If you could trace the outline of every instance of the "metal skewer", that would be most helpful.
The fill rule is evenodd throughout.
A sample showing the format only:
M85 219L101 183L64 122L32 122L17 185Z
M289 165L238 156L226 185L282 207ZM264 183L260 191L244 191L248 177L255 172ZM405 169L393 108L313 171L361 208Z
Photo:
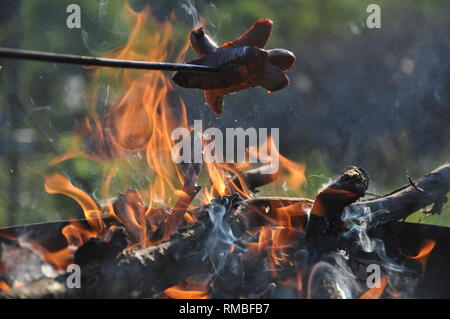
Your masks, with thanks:
M89 66L136 69L149 70L174 71L192 71L215 72L223 70L223 67L217 67L200 65L158 62L151 62L126 60L103 58L84 56L52 53L17 49L5 48L0 48L0 58L31 60L58 63L75 64Z

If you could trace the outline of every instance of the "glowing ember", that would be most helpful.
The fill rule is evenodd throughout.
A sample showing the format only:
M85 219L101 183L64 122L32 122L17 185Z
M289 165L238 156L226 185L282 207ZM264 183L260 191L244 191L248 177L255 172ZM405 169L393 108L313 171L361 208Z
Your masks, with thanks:
M175 299L208 299L208 292L205 288L205 286L203 283L197 282L191 280L188 282L183 282L164 290L164 294L170 298Z
M0 291L6 291L11 289L11 287L4 281L0 281Z
M384 277L381 277L379 287L373 287L371 288L358 298L361 299L379 299L383 293L386 287L388 282L388 278L386 276L382 276Z

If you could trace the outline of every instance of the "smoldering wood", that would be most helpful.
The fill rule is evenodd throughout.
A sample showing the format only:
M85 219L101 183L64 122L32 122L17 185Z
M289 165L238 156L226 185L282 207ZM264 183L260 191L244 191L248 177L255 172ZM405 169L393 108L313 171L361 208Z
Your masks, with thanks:
M311 212L312 215L327 218L333 218L340 217L343 209L365 195L369 185L369 178L363 169L355 166L351 166L346 168L340 176L317 195Z
M381 224L398 221L405 218L414 213L431 205L436 205L441 207L446 200L446 196L450 189L450 164L445 164L436 169L418 180L414 185L406 185L390 193L373 200L360 200L345 207L347 209L356 213L368 208L372 214L372 218L368 227L374 227ZM274 208L295 205L313 206L314 201L309 199L290 197L258 197L253 199L244 200L240 205L242 208L240 214L253 217L253 210L264 211L272 206ZM256 227L262 226L264 219L259 218L250 223Z
M80 262L82 271L82 289L69 289L65 284L68 275L63 275L51 280L47 278L4 292L0 293L0 298L94 298L98 297L115 298L149 297L170 287L196 273L203 271L212 271L211 265L205 257L204 246L212 228L209 216L205 216L194 225L177 231L170 240L155 246L120 253L117 257L95 259L91 260L84 258L80 261L75 258L75 263ZM235 234L236 238L242 236L244 229ZM107 247L102 247L103 251Z
M334 240L337 235L341 232L343 224L341 217L344 208L353 203L365 195L369 185L369 180L368 176L363 169L355 166L351 166L346 168L340 176L317 195L313 205L311 211L306 227L306 239L318 249L322 250L326 250L325 239L328 243L329 249L335 245ZM319 243L314 241L319 237Z
M150 297L154 294L158 293L195 273L199 272L208 267L208 262L202 260L203 245L208 234L209 221L205 219L205 222L201 221L192 227L178 231L170 240L156 246L129 251L125 250L115 257L100 258L86 261L82 258L81 263L81 289L71 289L66 286L67 274L62 275L54 279L45 278L12 290L0 293L0 298L117 298Z
M407 217L413 213L430 205L441 206L447 201L446 195L450 190L450 164L444 164L425 176L421 178L412 185L411 184L404 186L393 192L378 199L361 201L353 204L348 207L349 210L356 213L363 211L365 209L369 209L373 217L372 218L369 226L373 227L377 225L399 220Z
M123 241L125 234L124 230L117 233L124 236L112 236L111 243L100 243L98 239L92 239L86 244L80 247L75 257L75 263L80 265L82 274L81 289L71 289L67 287L66 282L68 275L64 274L54 279L45 278L0 294L0 298L94 298L98 297L115 298L149 297L170 287L196 273L204 271L211 271L211 266L205 257L204 248L212 226L209 217L205 216L193 226L184 228L176 232L169 241L151 247L122 252L115 257L109 253L104 252L111 250L107 247L117 247L115 240Z
M121 252L117 257L90 261L85 259L83 278L86 288L79 290L68 289L65 285L66 275L54 279L43 279L0 294L0 298L68 298L91 297L147 297L160 292L195 273L211 270L210 266L201 253L211 228L211 221L205 216L195 225L183 228L175 233L169 241L151 247ZM386 243L390 252L397 255L399 250L408 250L403 247L410 247L411 256L415 254L411 249L417 249L424 235L437 241L437 246L430 257L428 267L434 271L426 275L420 287L433 290L434 285L442 284L433 275L436 267L445 272L447 264L444 260L450 253L450 232L448 228L415 224L388 222L384 219L385 225L378 223L378 227L372 229L373 233L380 229L375 235ZM349 207L368 205L371 209L380 207L381 203L384 210L392 210L392 219L403 217L431 204L446 195L450 179L450 165L444 165L418 181L415 186L410 185L379 199L352 203ZM268 207L280 207L298 204L313 206L313 201L301 198L287 198L268 197L245 200L237 205L230 215L228 221L233 224L237 223L240 227L232 227L236 237L240 237L246 230L254 229L268 223L267 219L261 217L255 210L266 212ZM438 296L448 296L449 283L436 290ZM417 191L423 198L412 205L407 204ZM206 214L207 207L197 208L197 215ZM393 227L388 231L380 231L386 227ZM406 232L402 235L395 236L392 234L402 234L402 230ZM46 225L40 225L41 229L46 229ZM402 200L406 208L402 209ZM248 218L254 215L259 218ZM398 228L398 232L392 231Z

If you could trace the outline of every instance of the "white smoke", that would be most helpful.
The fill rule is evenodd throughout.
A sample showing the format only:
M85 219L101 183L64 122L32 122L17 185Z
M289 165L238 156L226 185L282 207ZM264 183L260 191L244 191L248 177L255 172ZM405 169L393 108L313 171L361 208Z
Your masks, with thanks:
M180 5L183 10L184 10L186 14L191 20L192 27L198 25L199 21L199 15L197 10L192 0L183 0Z
M343 236L350 239L353 234L356 234L356 238L355 243L360 246L361 250L366 253L373 254L380 263L380 265L388 277L389 283L391 284L387 289L388 292L393 290L396 287L402 286L401 291L406 295L412 292L417 282L416 280L416 276L411 270L387 256L385 245L381 239L369 237L368 230L376 225L372 223L376 215L386 213L382 210L373 213L369 207L361 207L354 209L347 207L341 217L346 224L349 230Z
M234 244L236 239L229 224L224 217L226 216L227 210L226 206L219 203L213 202L208 208L208 213L213 226L212 230L207 241L206 246L205 254L204 258L209 258L213 265L214 270L216 275L221 270L230 254L232 247L235 249L242 249Z

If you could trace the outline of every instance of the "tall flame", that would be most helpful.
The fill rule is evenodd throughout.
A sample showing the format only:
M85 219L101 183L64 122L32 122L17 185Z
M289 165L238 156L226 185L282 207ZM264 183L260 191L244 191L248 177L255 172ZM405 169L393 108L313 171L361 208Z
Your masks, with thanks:
M186 107L182 100L174 101L172 84L167 76L161 71L149 71L99 69L92 73L93 94L88 105L88 115L76 130L73 144L68 152L52 160L49 164L55 166L65 161L82 158L93 161L103 169L103 180L100 198L98 202L76 186L64 175L57 173L45 176L45 190L51 194L63 194L75 200L82 209L88 225L74 221L62 230L69 246L58 252L47 252L44 247L34 246L46 261L58 269L63 269L73 255L72 246L80 246L92 237L101 237L107 241L109 232L116 226L108 226L102 218L107 217L117 220L125 229L132 246L144 247L158 243L149 237L149 230L155 231L165 221L163 240L167 239L179 224L170 215L180 214L188 224L196 223L195 217L186 212L185 206L190 204L189 196L184 189L185 177L181 168L172 161L171 153L174 145L171 136L173 129L182 127L192 131L188 123ZM182 62L189 45L188 41L179 49L174 42L173 17L162 23L151 18L148 9L136 13L126 4L125 12L132 26L128 39L121 49L110 52L105 56L112 58L160 62L169 61ZM282 207L273 207L268 225L260 228L257 242L247 244L256 252L267 254L273 277L278 266L289 261L285 253L293 241L297 239L307 213L311 208L311 202ZM205 160L205 171L211 183L211 187L205 187L197 197L201 204L208 203L214 198L238 192L243 198L250 198L254 196L242 176L243 171L252 166L249 162L233 164L218 164ZM268 137L260 146L247 148L248 155L258 158L261 163L279 166L278 179L265 191L279 193L280 189L298 191L305 180L305 166L281 155L272 137ZM169 298L208 298L207 288L184 283L176 285L164 291ZM98 113L96 89L101 81L115 88L108 98L106 114ZM145 183L138 183L139 189L131 189L113 199L116 193L114 180L129 186L133 183L131 171L145 178ZM302 274L299 270L292 279L300 297L302 288ZM238 176L239 185L233 180L231 176ZM150 30L149 23L156 27ZM278 158L276 163L269 160Z
M102 195L103 209L89 195L76 187L63 175L56 173L45 178L45 189L50 194L63 194L72 198L80 205L92 229L88 229L79 224L73 223L65 228L63 232L69 244L79 245L91 237L100 235L105 227L102 223L102 217L106 215L114 217L124 225L134 241L143 247L150 244L147 235L147 220L152 220L151 215L155 213L155 206L166 206L174 202L181 192L184 177L179 167L172 162L171 157L172 146L171 133L173 129L180 127L188 128L186 106L180 101L180 107L176 110L169 102L169 94L172 89L172 85L167 76L159 71L146 72L133 70L117 70L104 69L94 72L93 85L97 86L100 79L110 83L116 83L119 75L119 89L110 99L108 112L103 116L97 113L95 94L91 98L91 103L88 107L89 116L75 132L85 141L85 149L78 143L67 153L51 161L49 165L57 165L64 161L79 158L86 158L100 163L104 169ZM133 26L127 41L122 49L111 52L105 56L112 58L161 62L170 59L176 47L173 41L173 31L172 20L160 23L150 17L148 8L138 12L133 11L127 3L124 11ZM111 197L111 182L117 173L133 169L133 162L135 154L144 155L146 165L141 173L148 176L149 183L144 191L124 193L120 207L114 207ZM180 63L188 47L187 40L174 60ZM151 31L146 26L149 21L157 27Z

